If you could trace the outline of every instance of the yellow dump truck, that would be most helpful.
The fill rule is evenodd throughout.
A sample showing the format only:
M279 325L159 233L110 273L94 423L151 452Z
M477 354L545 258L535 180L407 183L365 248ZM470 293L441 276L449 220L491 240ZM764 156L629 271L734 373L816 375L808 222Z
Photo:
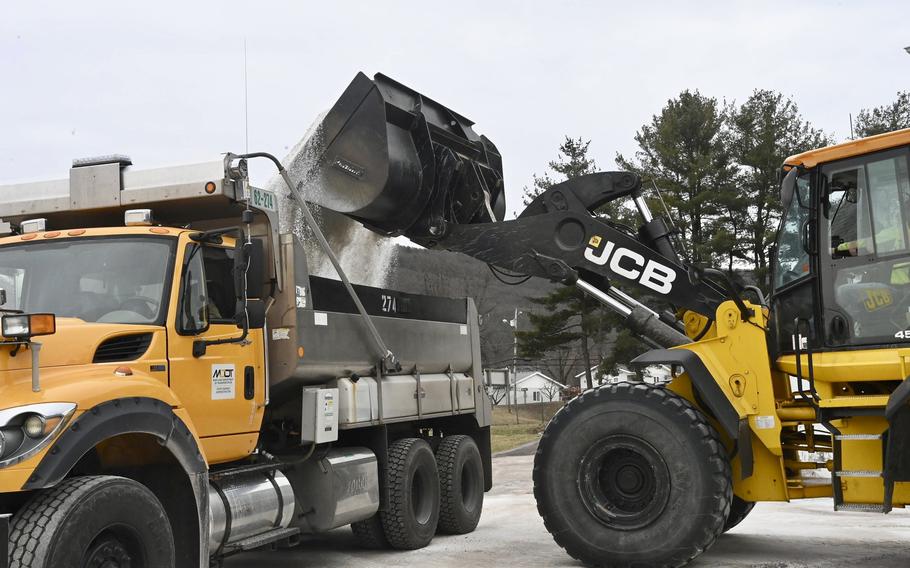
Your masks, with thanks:
M246 159L230 154L209 163L145 170L136 170L126 156L75 161L67 179L0 186L0 212L6 236L0 238L0 514L2 567L123 566L139 567L203 566L251 548L294 544L302 533L320 532L350 524L364 546L412 549L426 545L436 532L465 533L475 529L491 479L489 432L490 406L482 385L477 314L472 300L414 295L309 275L303 244L291 233L279 233L276 195L249 184Z

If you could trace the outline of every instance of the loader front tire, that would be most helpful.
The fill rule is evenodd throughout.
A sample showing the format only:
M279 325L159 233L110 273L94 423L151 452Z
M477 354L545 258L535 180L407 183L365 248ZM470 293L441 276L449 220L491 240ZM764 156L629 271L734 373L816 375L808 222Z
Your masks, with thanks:
M169 520L160 502L150 490L134 480L112 476L85 476L66 479L55 487L38 493L14 515L10 532L10 568L83 568L87 567L124 568L173 568L175 561L174 541Z
M606 567L652 566L683 566L710 547L721 533L728 516L732 494L730 466L717 432L696 407L674 392L658 386L641 383L616 383L586 392L566 405L548 424L535 457L533 478L538 510L555 541L573 557L591 566Z
M746 501L734 495L732 498L730 510L723 531L725 533L740 524L745 519L755 506L755 502Z

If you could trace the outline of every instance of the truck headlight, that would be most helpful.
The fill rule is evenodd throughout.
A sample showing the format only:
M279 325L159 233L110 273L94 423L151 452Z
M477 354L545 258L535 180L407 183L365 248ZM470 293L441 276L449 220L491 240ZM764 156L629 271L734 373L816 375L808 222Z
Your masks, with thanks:
M64 427L73 414L77 405L73 403L59 402L61 403L41 403L0 410L0 468L22 462L36 454L46 447Z
M14 315L5 315L0 318L0 332L5 338L16 339L26 339L33 336L46 335L54 334L56 330L55 314L16 314Z

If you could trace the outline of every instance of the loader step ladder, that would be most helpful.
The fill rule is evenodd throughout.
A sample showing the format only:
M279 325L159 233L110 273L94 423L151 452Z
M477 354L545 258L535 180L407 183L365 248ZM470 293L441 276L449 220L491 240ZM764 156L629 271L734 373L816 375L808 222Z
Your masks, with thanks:
M836 471L832 472L834 476L841 477L866 478L878 478L882 477L882 471L870 470L844 470L840 471Z
M845 511L875 513L888 513L891 509L891 498L887 479L882 470L842 470L843 442L881 442L884 438L883 434L862 433L842 434L830 421L860 415L884 414L884 410L888 397L879 395L843 396L822 400L816 392L812 343L814 338L814 327L811 321L803 318L797 318L794 322L796 332L791 336L796 362L796 379L800 398L809 402L817 411L822 424L831 432L833 439L834 468L832 472L832 490L835 511ZM882 480L885 497L883 503L852 503L844 501L842 482L845 478L878 478ZM802 361L803 353L807 358L806 372L808 383L808 389L804 390L804 377Z
M852 512L877 513L887 513L882 505L874 504L852 503L843 503L835 507L835 511Z

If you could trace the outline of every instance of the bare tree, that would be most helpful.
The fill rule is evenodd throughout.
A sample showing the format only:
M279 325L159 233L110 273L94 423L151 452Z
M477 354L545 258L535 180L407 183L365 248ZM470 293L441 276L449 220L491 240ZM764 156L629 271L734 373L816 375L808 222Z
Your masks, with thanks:
M547 381L544 387L541 388L541 392L546 396L549 402L552 402L554 399L561 392L561 387L554 383Z
M494 405L498 404L505 398L509 391L504 387L489 385L485 387L489 397Z

